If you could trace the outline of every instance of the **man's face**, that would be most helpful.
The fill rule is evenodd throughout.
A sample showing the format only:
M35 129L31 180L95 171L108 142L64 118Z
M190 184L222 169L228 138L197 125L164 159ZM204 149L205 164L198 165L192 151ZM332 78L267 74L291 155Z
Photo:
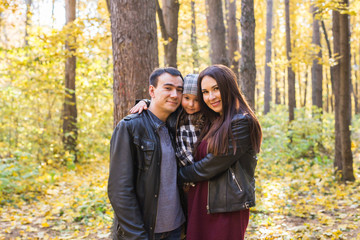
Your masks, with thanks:
M149 91L151 98L151 104L160 112L164 114L170 114L176 110L179 106L181 102L182 93L183 89L183 81L180 76L173 76L168 73L164 73L158 77L158 82L157 87L150 85Z

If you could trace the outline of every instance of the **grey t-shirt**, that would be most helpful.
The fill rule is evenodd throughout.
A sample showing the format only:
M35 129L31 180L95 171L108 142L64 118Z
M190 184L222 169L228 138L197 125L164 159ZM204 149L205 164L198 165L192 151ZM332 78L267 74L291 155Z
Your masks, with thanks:
M163 123L159 130L159 134L161 143L162 157L161 161L160 180L160 184L158 204L157 215L155 229L155 233L161 233L171 231L181 226L185 221L184 213L181 206L179 192L177 185L177 164L176 160L175 153L169 134L168 128Z

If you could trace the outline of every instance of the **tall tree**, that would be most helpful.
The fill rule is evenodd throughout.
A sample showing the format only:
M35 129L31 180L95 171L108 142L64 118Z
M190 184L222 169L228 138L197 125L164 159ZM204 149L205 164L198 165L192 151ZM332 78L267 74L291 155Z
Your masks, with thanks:
M106 4L108 12L110 13L110 0L106 0Z
M312 104L313 106L317 106L318 108L322 108L323 104L322 103L322 91L323 73L322 66L323 65L319 64L319 60L322 59L322 53L320 41L320 34L319 21L316 17L316 12L317 14L318 9L316 6L312 6L313 22L313 32L312 43L317 47L318 51L318 52L313 61L312 70Z
M321 24L321 28L322 26L324 36L328 51L329 59L332 59L332 52L329 39L327 33L324 21L322 19ZM327 111L329 111L331 104L332 110L333 108L333 103L332 98L329 92L329 85L327 81L326 85L327 97ZM332 93L335 94L334 72L334 68L336 67L331 67L330 70L330 80L332 89ZM338 46L337 44L335 48L335 42L339 43L338 42L337 38L339 37L334 36L334 50L339 47ZM333 33L337 32L336 31L336 25L338 25L338 23L334 23L336 24L333 24ZM333 23L334 21L334 17L333 18ZM333 15L334 16L334 12Z
M353 86L352 90L354 98L354 102L355 114L359 114L360 112L360 108L359 97L360 99L359 92L359 85L358 83L360 79L359 69L360 63L357 63L357 59L359 55L356 52L353 54L354 64L355 65L359 67L355 70L355 76L353 82Z
M290 11L289 0L285 0L285 8L286 28L286 49L288 61L289 61L288 66L288 94L289 122L290 122L295 119L294 118L294 109L296 108L295 87L295 74L293 70L292 71L291 56L291 44L290 17Z
M157 39L156 14L156 5L155 1L149 0L134 0L130 1L118 0L110 0L110 12L112 39L113 55L113 75L114 79L113 84L114 116L114 126L125 116L133 105L136 99L144 98L148 96L148 79L150 74L158 64Z
M273 11L273 0L267 0L267 5L266 26L266 53L265 68L264 87L265 85L264 94L264 114L266 114L270 111L271 93L271 69L269 65L267 65L271 62L272 48L272 29L273 23L272 25Z
M349 108L350 98L350 82L351 84L350 75L351 70L350 63L350 38L349 19L349 15L345 13L341 14L339 19L340 37L340 55L341 57L339 63L340 80L339 87L339 101L340 115L339 117L340 123L341 153L343 169L342 170L342 181L354 181L355 179L353 169L353 159L351 149L351 142L350 131L349 126L351 122L351 108ZM342 2L347 8L348 4L348 0L343 0Z
M55 18L55 0L52 0L51 16L52 22L51 28L54 28Z
M63 112L63 142L65 150L69 151L75 158L75 162L77 159L77 151L76 147L77 143L77 137L78 133L77 128L77 112L76 99L75 88L76 66L76 59L75 55L76 51L75 45L76 41L76 37L74 35L72 30L74 26L73 23L76 18L76 0L65 0L66 20L66 24L69 28L69 32L66 39L65 48L67 50L68 54L65 65L65 96Z
M160 1L156 0L156 9L158 14L159 22L161 29L162 37L164 40L164 65L166 66L177 67L177 52L178 34L177 29L178 31L178 24L179 4L178 0L162 0L162 10L160 7L159 2Z
M233 70L237 77L239 77L239 59L238 55L240 54L239 51L238 31L237 27L236 12L236 0L226 0L227 12L227 32L228 48L228 52L230 67Z
M196 25L195 3L195 1L193 0L191 0L191 13L192 17L191 26L191 43L192 53L193 69L193 73L195 73L199 72L199 52L197 40Z
M26 2L26 11L25 28L25 46L28 46L28 32L29 24L31 16L31 12L32 0L25 0Z
M341 145L342 144L340 132L340 115L339 98L340 76L339 63L332 67L331 66L331 71L333 82L333 92L335 96L335 102L334 106L335 112L335 152L334 167L336 172L343 170L342 162ZM340 13L334 10L332 16L333 44L334 56L340 56L340 27L339 23L340 19Z
M207 12L206 17L207 15L207 23L208 31L210 39L210 56L212 64L221 64L229 66L229 61L227 56L226 45L226 41L225 34L226 34L223 15L222 4L221 0L206 0Z
M241 25L241 34L242 38L241 45L241 51L240 72L241 88L246 97L250 107L254 109L255 105L255 84L256 76L255 53L255 28L254 5L254 0L241 0L241 20L240 18Z

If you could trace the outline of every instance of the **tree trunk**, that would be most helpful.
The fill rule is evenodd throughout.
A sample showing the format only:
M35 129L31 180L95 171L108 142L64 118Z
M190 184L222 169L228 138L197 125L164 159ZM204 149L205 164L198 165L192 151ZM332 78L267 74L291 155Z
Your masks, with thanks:
M195 4L195 0L191 0L191 11L192 15L191 28L191 41L192 53L193 69L193 73L198 73L199 71L199 53L197 41L196 26Z
M301 77L300 70L299 73L298 71L296 75L295 73L295 78L297 78L298 84L298 92L300 107L302 107L302 101L303 103L302 95L303 97L302 90L302 86L303 88L301 81Z
M271 62L271 58L272 52L271 53L272 45L272 26L273 6L273 1L271 0L267 0L267 8L266 29L266 53L265 68L265 72L264 87L265 85L264 94L264 114L266 114L270 111L271 93L271 68L267 65Z
M316 46L318 47L319 51L315 57L313 61L312 70L312 105L317 107L321 109L323 107L322 98L322 90L323 74L322 65L318 63L320 62L318 61L322 59L322 53L320 41L320 37L319 20L315 19L316 11L317 13L318 8L314 6L312 6L313 19L313 32L312 43Z
M285 6L286 26L286 46L287 58L289 62L288 65L288 98L289 118L289 122L290 122L295 119L294 118L294 109L296 108L295 87L295 74L292 69L291 58L290 54L291 52L291 46L290 25L290 17L289 4L289 0L285 0Z
M360 113L359 104L359 93L358 88L359 74L359 64L357 62L357 56L358 56L355 51L353 58L354 60L354 65L356 65L358 66L356 70L355 71L355 77L353 81L353 89L354 103L355 114L359 114Z
M110 0L106 0L106 4L108 12L110 13Z
M281 98L280 89L279 84L280 86L280 80L278 78L276 70L274 75L275 85L275 103L276 105L280 105L281 103Z
M281 95L280 90L281 80L278 78L282 77L278 75L277 65L275 65L274 77L275 83L275 104L280 105L281 103ZM276 55L277 57L276 49L274 49L274 58L276 62Z
M228 53L229 57L230 67L238 78L239 76L239 54L240 56L239 48L238 33L236 17L236 0L226 0L228 10L227 21L228 29L227 27L228 39Z
M341 142L339 117L340 115L339 98L340 76L339 67L339 63L332 67L333 83L333 92L335 96L335 102L334 106L335 112L335 152L334 167L336 172L341 172L343 168L342 164L341 147L342 142ZM333 29L333 47L335 56L340 54L340 27L339 23L340 13L337 11L333 11L332 21Z
M325 21L321 21L321 25L323 30L325 40L327 45L329 57L331 60L332 56L332 53L331 48L326 29L324 22ZM333 104L332 97L330 94L329 89L328 87L329 83L326 84L327 90L327 111L333 110ZM335 92L334 73L334 67L330 67L330 80L332 88L332 92L335 96ZM334 44L335 47L335 42ZM335 37L334 40L335 41ZM331 105L331 109L330 107Z
M307 92L308 84L308 80L309 76L308 71L306 71L305 75L305 79L304 94L303 102L302 106L305 107L306 107Z
M330 94L329 87L328 74L326 70L325 75L325 81L326 79L325 83L326 81L325 87L326 85L326 103L324 107L325 112L328 112L329 114L330 110Z
M359 94L359 88L357 80L359 77L357 73L356 72L357 78L354 80L356 81L355 84L354 94L355 114L359 114L360 113Z
M340 116L339 118L340 122L341 148L342 166L343 164L342 179L344 181L354 181L355 179L353 171L353 159L351 149L351 141L349 125L350 125L351 113L351 109L349 109L350 96L350 47L349 14L341 14L339 19L340 37L340 55L341 57L339 63L340 78L339 91L339 100ZM344 0L343 2L347 7L348 3L348 0Z
M32 0L26 0L26 11L25 28L25 35L24 40L25 46L28 46L28 28L30 24L31 12Z
M286 74L286 70L284 70L283 79L283 88L284 86L283 90L284 88L283 95L283 104L286 105L286 76L285 78Z
M356 106L358 106L355 109L355 114L360 114L360 97L359 93L360 95L359 89L360 85L359 87L360 77L360 55L359 53L358 61L357 65L358 67L356 71L355 84L357 100ZM359 46L359 50L357 51L360 51L360 43Z
M241 20L240 18L241 25L241 34L242 38L241 45L241 51L240 72L241 88L251 108L254 109L255 105L255 84L256 76L255 53L255 29L254 6L254 0L241 0Z
M77 129L77 116L76 95L75 88L76 66L76 56L75 58L76 47L75 49L76 38L71 32L72 27L70 27L70 31L67 36L67 39L65 44L65 48L69 53L66 59L65 70L65 95L63 117L63 142L65 150L69 151L74 157L74 160L77 161L77 147L76 149L78 132ZM73 24L76 17L76 0L65 0L66 18L66 24Z
M229 66L229 61L227 55L226 47L225 28L223 17L222 4L221 0L206 0L207 10L207 21L208 31L210 39L210 58L212 64L221 64Z
M111 30L112 34L114 80L113 85L114 115L114 126L127 114L129 110L134 104L136 99L140 99L148 97L148 80L151 73L158 64L157 39L156 14L156 6L155 1L149 0L135 0L131 1L119 0L111 0L110 7Z
M177 34L178 26L178 22L179 4L178 0L162 0L162 10L160 7L158 0L156 0L156 7L158 15L160 25L161 29L162 37L164 40L164 65L166 66L177 67L177 54L178 32Z
M52 0L52 4L51 17L52 21L51 28L54 28L55 18L55 13L54 15L55 9L55 0Z

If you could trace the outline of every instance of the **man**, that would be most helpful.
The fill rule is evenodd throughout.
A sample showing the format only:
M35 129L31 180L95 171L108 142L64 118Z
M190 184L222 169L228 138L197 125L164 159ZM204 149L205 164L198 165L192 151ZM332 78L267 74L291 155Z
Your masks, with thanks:
M108 195L115 213L114 225L115 229L113 235L114 239L180 239L181 231L185 219L180 200L180 194L177 185L177 166L172 138L166 126L166 122L169 116L179 108L183 87L183 79L180 72L174 68L158 68L151 74L150 79L149 93L151 97L151 102L148 110L141 113L130 115L121 120L115 129L111 139L110 150L110 168L108 186Z

